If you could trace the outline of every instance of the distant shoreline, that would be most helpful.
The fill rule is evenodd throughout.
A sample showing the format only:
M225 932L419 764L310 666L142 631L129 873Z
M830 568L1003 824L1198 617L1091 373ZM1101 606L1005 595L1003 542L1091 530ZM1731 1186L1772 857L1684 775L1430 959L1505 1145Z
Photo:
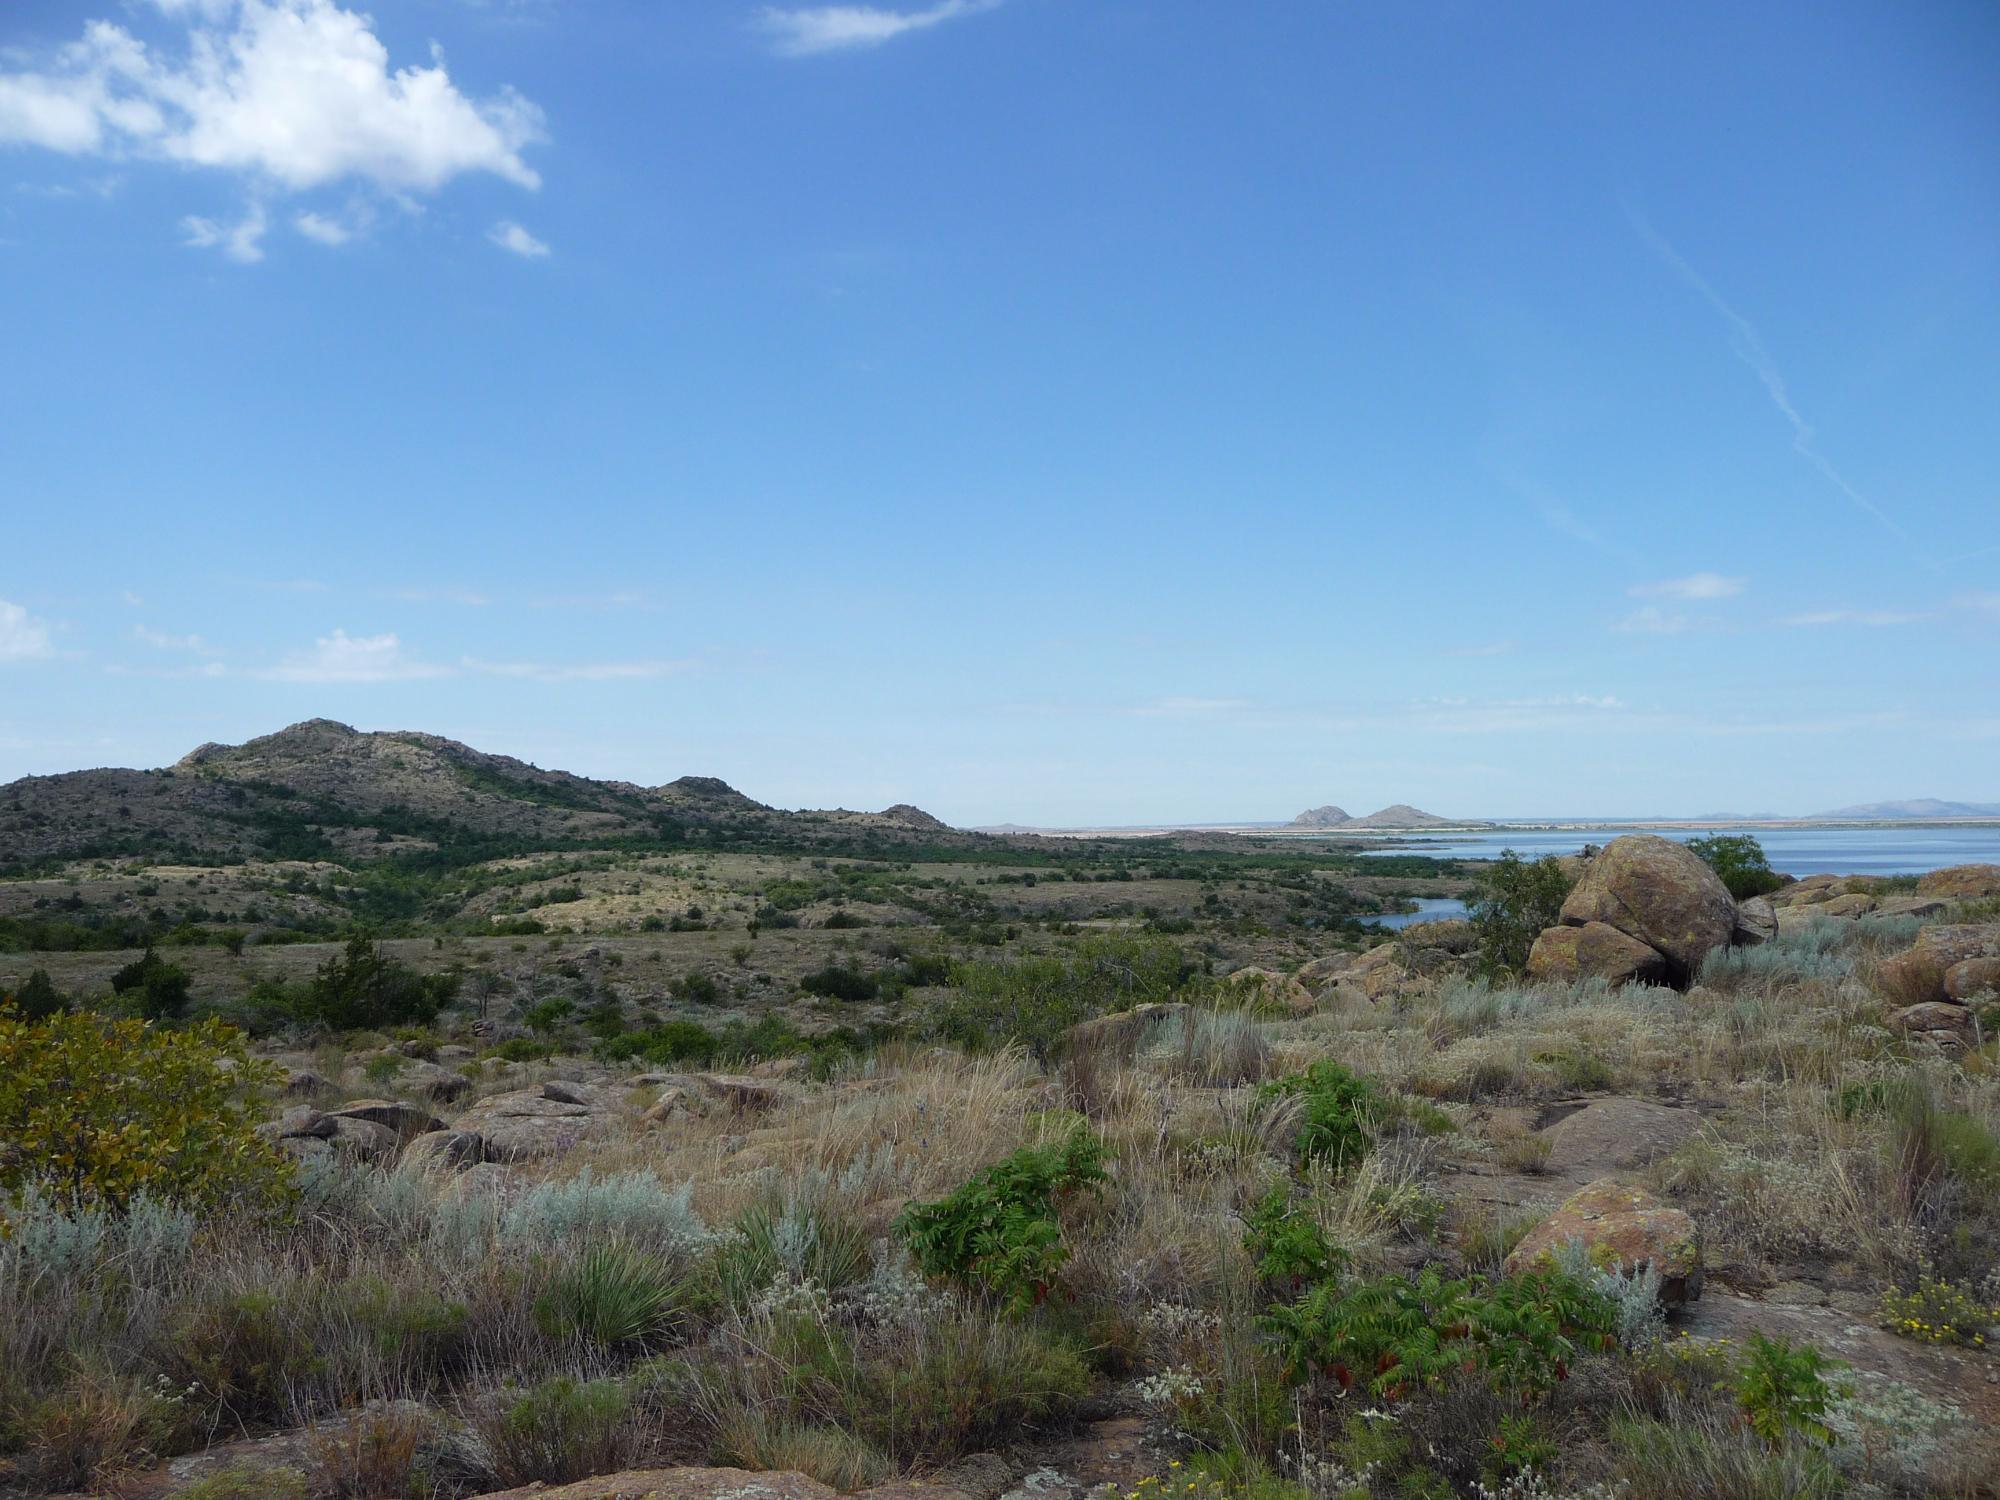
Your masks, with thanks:
M1734 831L1845 830L2000 827L2000 817L1971 817L1899 819L1706 819L1684 818L1485 820L1407 828L1300 828L1287 823L1166 823L1139 825L1052 827L1006 825L972 828L968 832L1072 838L1140 838L1187 834L1231 834L1321 840L1402 841L1519 832L1625 832L1655 830L1730 830Z

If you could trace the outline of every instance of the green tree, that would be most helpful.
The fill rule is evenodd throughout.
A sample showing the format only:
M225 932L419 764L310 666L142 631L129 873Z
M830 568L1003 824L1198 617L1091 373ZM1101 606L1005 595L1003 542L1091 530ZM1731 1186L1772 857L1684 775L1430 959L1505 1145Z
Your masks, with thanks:
M1772 869L1759 841L1751 835L1716 835L1688 840L1687 847L1713 869L1733 896L1740 900L1777 890L1783 882Z
M13 1004L25 1018L31 1021L37 1021L69 1009L69 998L56 987L46 970L38 968L31 972L18 993L11 997Z
M140 1016L148 1020L172 1019L184 1014L190 999L190 977L184 969L160 959L149 945L139 958L119 969L111 978L112 991L130 1002Z
M1491 974L1510 975L1521 970L1540 931L1559 923L1561 908L1574 883L1557 856L1549 855L1529 863L1509 848L1478 877L1478 889L1468 904L1468 914L1477 932L1482 968Z
M975 1048L1018 1041L1044 1062L1065 1030L1095 1015L1168 998L1188 980L1192 970L1180 948L1162 938L1089 938L1053 953L1023 956L1002 962L964 962L952 966L949 993L935 1013L935 1028L947 1038Z
M429 1025L457 992L458 976L450 973L425 976L385 954L368 935L358 934L349 940L344 953L325 960L294 1005L299 1020L336 1030L377 1029L394 1025Z

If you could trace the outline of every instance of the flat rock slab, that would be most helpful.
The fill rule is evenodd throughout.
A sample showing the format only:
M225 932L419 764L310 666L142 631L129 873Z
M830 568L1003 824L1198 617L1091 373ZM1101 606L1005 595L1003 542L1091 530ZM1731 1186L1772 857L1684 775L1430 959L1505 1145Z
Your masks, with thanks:
M1846 1311L1797 1301L1761 1300L1713 1290L1708 1296L1674 1313L1672 1325L1692 1337L1710 1339L1727 1338L1740 1346L1752 1332L1810 1343L1856 1369L1895 1379L1962 1410L1969 1417L1990 1422L2000 1415L2000 1362L1985 1352L1903 1340Z
M1550 1174L1586 1178L1642 1168L1668 1155L1699 1133L1705 1121L1695 1109L1623 1097L1593 1101L1541 1132L1551 1145L1546 1168Z

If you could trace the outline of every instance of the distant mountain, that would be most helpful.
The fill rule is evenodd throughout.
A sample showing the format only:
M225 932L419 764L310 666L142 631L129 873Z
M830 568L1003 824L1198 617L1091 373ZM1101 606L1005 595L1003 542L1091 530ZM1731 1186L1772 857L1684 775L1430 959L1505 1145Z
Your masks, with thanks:
M1291 820L1290 826L1305 828L1328 828L1342 825L1351 821L1350 815L1339 807L1330 804L1304 811Z
M586 778L483 752L440 736L414 732L366 732L318 718L236 745L205 744L164 770L99 769L24 779L0 787L0 870L85 857L338 859L352 863L436 852L458 861L514 851L637 841L807 839L828 837L906 843L916 838L973 841L915 809L902 805L884 814L785 812L759 803L716 777L687 776L658 787Z
M1343 826L1354 829L1395 829L1463 826L1463 821L1439 817L1406 804L1396 804L1365 816L1351 819Z
M1814 820L1908 820L1973 817L2000 817L2000 803L1972 803L1922 798L1903 801L1890 801L1852 806L1812 815Z

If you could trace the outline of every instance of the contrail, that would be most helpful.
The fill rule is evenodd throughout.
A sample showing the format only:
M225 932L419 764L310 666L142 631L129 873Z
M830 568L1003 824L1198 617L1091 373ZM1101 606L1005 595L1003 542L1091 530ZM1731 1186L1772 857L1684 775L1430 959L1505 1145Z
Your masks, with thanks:
M1630 224L1646 243L1720 314L1730 327L1732 350L1756 375L1792 429L1794 450L1854 504L1906 541L1914 543L1907 531L1851 484L1817 448L1815 431L1792 402L1783 376L1754 326L1722 298L1712 285L1664 238L1629 201L1620 201Z

